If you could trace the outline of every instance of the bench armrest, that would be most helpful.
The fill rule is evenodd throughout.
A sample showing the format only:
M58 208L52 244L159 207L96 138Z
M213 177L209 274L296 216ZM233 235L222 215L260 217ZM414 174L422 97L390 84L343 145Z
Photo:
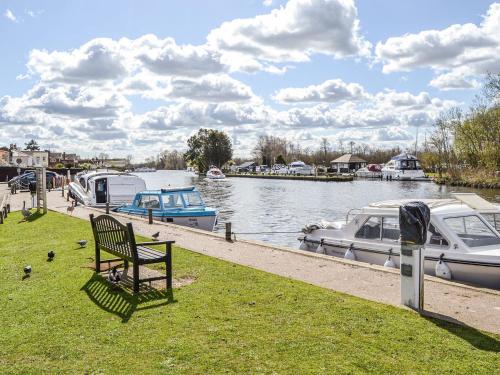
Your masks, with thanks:
M157 245L172 244L176 242L172 240L168 240L170 241L160 241L148 242L136 243L136 245L143 246L152 246Z

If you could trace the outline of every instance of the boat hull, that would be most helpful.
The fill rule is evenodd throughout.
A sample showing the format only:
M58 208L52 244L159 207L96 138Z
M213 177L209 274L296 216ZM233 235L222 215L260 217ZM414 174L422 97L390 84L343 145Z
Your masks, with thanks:
M453 259L445 254L444 261L451 271L452 280L484 287L500 290L500 260L497 262L482 262ZM351 250L355 254L356 261L383 266L388 259L389 255L389 251L384 249L364 248L358 244L354 244ZM432 249L425 249L424 273L436 277L435 270L436 264L439 260L440 251ZM345 244L329 244L325 241L322 247L322 254L343 258L350 245L346 242ZM316 252L321 242L317 240L306 240L302 249L307 251ZM391 257L397 269L399 269L400 265L399 245L394 247Z
M213 231L217 221L217 215L192 216L162 215L153 215L153 220L168 223L192 228L209 231ZM130 212L120 209L116 211L123 213L144 218L148 218L148 214Z

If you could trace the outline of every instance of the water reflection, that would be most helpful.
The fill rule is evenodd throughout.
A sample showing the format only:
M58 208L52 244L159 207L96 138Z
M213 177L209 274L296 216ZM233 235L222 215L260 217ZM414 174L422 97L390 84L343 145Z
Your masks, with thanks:
M228 178L224 180L209 180L184 171L159 171L155 173L138 173L146 182L148 189L158 189L169 185L174 186L195 185L202 194L207 205L217 208L220 214L216 231L224 231L224 222L231 221L235 232L299 231L305 224L325 219L330 220L343 220L349 209L361 207L375 201L404 198L448 198L452 191L475 192L490 201L500 202L500 191L489 189L473 189L441 186L430 182L360 180L339 183L241 178ZM297 246L296 234L275 234L241 235L244 237L266 241L282 245Z

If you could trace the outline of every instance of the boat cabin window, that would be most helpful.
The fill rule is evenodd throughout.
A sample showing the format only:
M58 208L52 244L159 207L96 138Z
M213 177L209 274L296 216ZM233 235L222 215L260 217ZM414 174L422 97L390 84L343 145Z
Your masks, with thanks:
M398 242L400 238L399 218L395 216L388 216L386 217L370 217L363 225L358 231L355 236L357 238L370 239L383 240L387 242Z
M155 209L159 209L160 205L159 196L155 195L141 195L136 202L136 206L140 208L148 209L150 208Z
M370 239L380 239L380 234L381 226L380 221L381 221L379 217L370 217L361 227L355 234L355 238Z
M84 189L86 189L86 181L84 177L80 177L79 182Z
M188 192L190 193L185 193L183 194L185 202L187 207L196 207L203 206L204 204L200 195L198 192Z
M482 216L494 227L497 232L500 232L500 214L493 214L495 213L489 214L483 214L482 212Z
M444 219L445 222L453 232L455 232L460 239L469 247L476 247L494 245L500 245L500 237L496 234L477 216L473 215L468 216L454 217Z
M417 160L402 160L399 162L401 170L417 170L421 169L420 162Z
M429 225L428 232L428 244L431 245L435 245L443 247L448 247L449 245L448 241L444 238L434 225L432 223Z
M400 238L400 236L399 217L383 217L382 220L382 239L398 242Z
M163 195L163 205L164 209L168 209L183 208L184 206L182 199L180 194L176 193L172 193L174 194Z

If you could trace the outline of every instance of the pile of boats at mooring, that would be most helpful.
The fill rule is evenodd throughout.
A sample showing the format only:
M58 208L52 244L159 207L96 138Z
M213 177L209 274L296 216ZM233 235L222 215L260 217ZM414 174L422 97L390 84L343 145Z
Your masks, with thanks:
M399 206L412 201L421 201L430 208L431 216L424 252L425 258L425 274L500 290L500 206L489 202L473 193L455 193L451 199L407 199L376 202L360 209L350 209L344 221L330 222L324 221L306 226L298 239L302 250L393 268L400 268L400 249ZM199 192L194 186L153 190L147 190L143 179L133 174L107 171L79 173L69 185L69 195L83 205L98 207L112 206L114 211L146 218L151 211L154 220L210 231L216 227L218 213L216 209L206 206Z

